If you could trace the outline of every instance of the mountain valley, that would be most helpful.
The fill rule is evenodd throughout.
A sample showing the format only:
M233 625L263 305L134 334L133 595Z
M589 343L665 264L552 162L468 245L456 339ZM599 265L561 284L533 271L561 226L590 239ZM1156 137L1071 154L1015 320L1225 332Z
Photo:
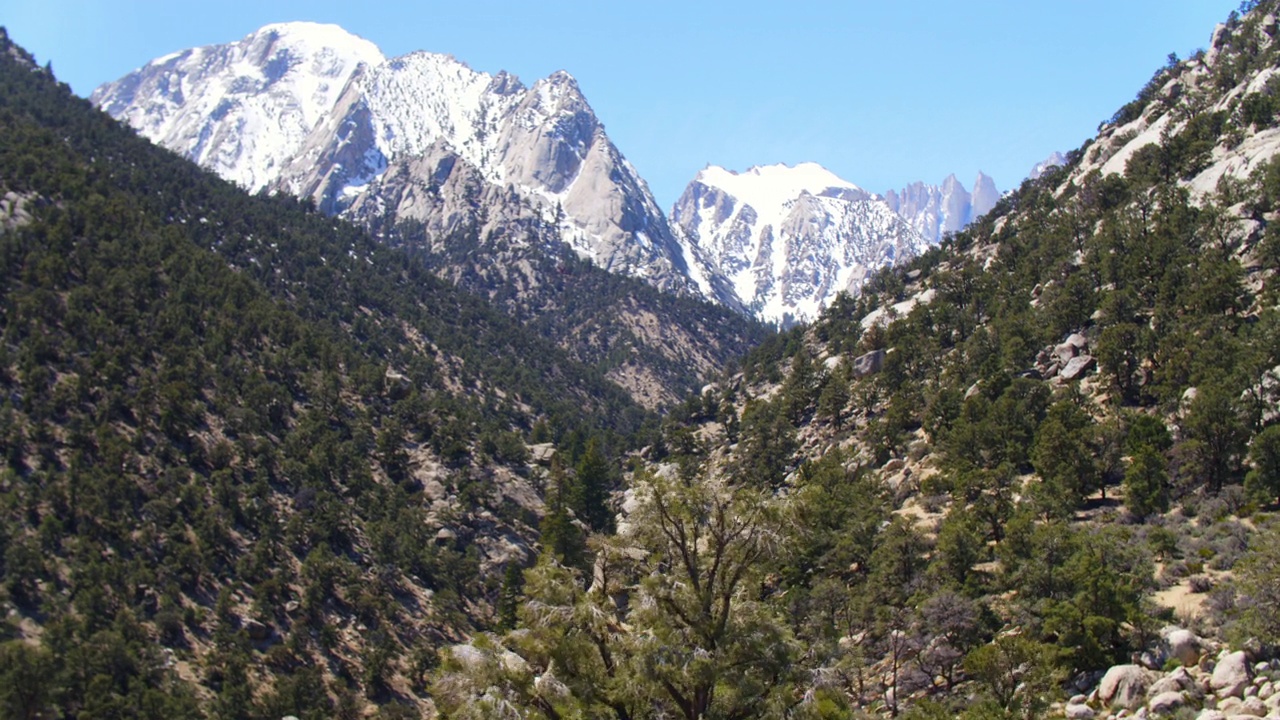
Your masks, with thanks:
M0 30L0 609L0 716L30 718L737 718L965 720L1280 717L1280 80L1280 1L1251 0L1212 31L1207 49L1167 63L1080 148L1049 157L1004 195L988 177L872 193L814 163L702 169L666 215L565 72L532 83L474 71L449 56L418 52L394 58L334 25L270 25L238 41L168 55L81 100Z

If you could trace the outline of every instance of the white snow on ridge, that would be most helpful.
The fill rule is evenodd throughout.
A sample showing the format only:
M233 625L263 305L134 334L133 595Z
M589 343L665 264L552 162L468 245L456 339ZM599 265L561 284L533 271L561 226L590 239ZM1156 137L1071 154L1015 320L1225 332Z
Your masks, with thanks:
M386 157L420 154L436 139L443 139L466 160L482 170L490 168L482 161L484 148L477 136L477 129L483 126L486 91L493 78L487 74L475 71L450 56L426 52L415 52L392 60L372 70L364 84L369 110L376 120L378 147Z
M709 166L698 173L696 180L708 186L718 188L754 209L763 224L776 224L778 219L772 211L781 209L805 192L816 195L827 189L832 188L862 191L859 187L839 177L817 163L806 162L791 166L780 164L753 167L742 173L738 173L719 166ZM774 217L766 217L764 213L769 213Z
M185 155L253 192L266 187L334 104L357 66L382 64L384 58L377 46L334 25L299 22L269 25L233 43L172 53L148 64L133 83L122 81L102 86L93 93L91 100L160 144Z
M792 167L781 165L756 167L739 174L713 165L701 171L670 214L688 257L698 259L709 268L702 275L719 275L728 281L734 300L763 319L783 323L811 320L842 291L856 291L873 270L917 254L927 243L882 200L812 162Z

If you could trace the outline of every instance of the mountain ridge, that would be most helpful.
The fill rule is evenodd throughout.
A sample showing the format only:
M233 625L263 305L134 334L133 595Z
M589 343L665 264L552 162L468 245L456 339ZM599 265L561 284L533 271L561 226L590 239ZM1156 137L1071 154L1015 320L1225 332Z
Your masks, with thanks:
M866 277L881 266L921 252L926 244L880 199L815 163L757 166L740 173L711 165L699 172L671 211L672 222L683 243L695 249L705 293L710 290L704 279L719 273L729 282L727 302L736 302L766 320L786 325L810 319L842 292L856 292Z
M436 236L453 237L471 227L522 246L544 244L527 235L555 233L575 251L606 270L636 277L667 292L701 295L734 310L784 324L809 319L840 290L855 292L874 267L920 250L895 235L894 225L861 189L830 174L813 192L838 187L863 208L856 213L830 199L808 203L811 217L828 216L821 243L796 236L794 252L778 252L758 289L748 289L740 258L730 259L722 248L700 247L693 239L715 234L707 228L693 233L658 207L644 180L610 140L570 73L559 71L526 87L514 75L478 73L454 57L420 50L388 59L373 45L334 26L292 23L267 26L235 42L171 54L93 92L92 101L154 140L252 189L311 198L321 210L385 229L402 220L420 223ZM886 198L929 240L971 219L967 206L949 214L901 205L892 192ZM276 114L283 123L278 138L265 129ZM873 252L870 248L882 239L893 252ZM779 206L786 198L754 204ZM822 259L808 259L820 244ZM948 189L949 200L966 194Z
M639 277L670 290L687 289L680 268L684 260L646 186L609 140L571 75L560 70L526 88L513 75L478 73L451 56L421 51L387 59L371 44L335 26L291 23L267 26L235 42L176 53L95 90L90 100L134 125L141 133L253 190L284 191L310 198L329 212L342 213L355 199L369 195L370 182L397 164L412 161L441 143L475 169L488 185L512 189L541 218L558 226L569 246L608 270ZM283 118L280 135L265 129L267 117ZM263 92L279 102L263 104L257 96ZM446 225L476 219L446 217ZM316 42L329 43L322 51L310 47ZM402 189L385 188L394 197ZM388 201L379 194L371 202Z

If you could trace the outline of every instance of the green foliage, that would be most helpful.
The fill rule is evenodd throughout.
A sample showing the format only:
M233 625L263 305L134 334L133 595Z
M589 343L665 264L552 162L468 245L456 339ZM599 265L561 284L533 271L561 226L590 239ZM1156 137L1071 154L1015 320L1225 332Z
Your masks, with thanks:
M1236 602L1230 629L1231 635L1237 640L1255 639L1273 645L1280 641L1280 530L1273 524L1254 535L1250 542L1248 557L1236 566L1234 586L1239 596Z
M448 717L488 717L505 707L552 717L649 717L665 715L689 718L779 716L797 701L790 692L798 649L776 609L757 595L778 528L776 509L766 496L742 487L731 492L712 483L646 476L637 485L643 499L630 532L599 547L600 560L589 592L580 572L547 559L527 574L520 630L503 638L481 636L469 646L450 650L432 691Z
M1220 491L1226 483L1237 481L1248 435L1233 396L1225 386L1215 384L1200 387L1190 404L1182 424L1183 435L1187 438L1178 449L1185 462L1184 473L1198 483L1204 483L1212 492Z
M556 458L553 462L545 494L547 507L541 525L541 536L544 550L560 562L571 567L583 567L587 561L586 548L586 530L578 522L573 509L579 503L580 492L574 481L559 463Z
M1245 480L1246 490L1250 496L1268 503L1276 501L1280 496L1280 426L1272 425L1259 432L1254 438L1249 448L1249 458L1253 467L1247 474Z
M770 402L750 401L742 412L739 447L736 464L736 474L746 482L757 487L779 487L791 467L796 446L796 427L787 418L784 407L780 403Z
M0 525L1 605L43 627L39 649L6 651L6 674L35 664L48 682L30 686L68 717L164 717L349 716L371 700L389 703L405 651L431 637L483 628L500 591L502 577L484 576L470 525L481 514L502 531L528 532L538 520L497 491L494 478L527 476L524 436L537 424L554 437L598 437L598 445L578 471L594 481L572 509L607 529L603 500L618 480L609 454L638 446L657 421L590 365L488 303L436 277L429 262L283 196L252 196L136 136L23 62L24 53L1 36L0 61L0 191L23 197L31 221L0 231ZM442 513L425 494L421 459L444 467L434 478L458 507ZM198 693L165 664L155 641L185 656L203 687ZM725 351L737 352L758 335L757 328L712 312L703 319L739 333ZM242 625L252 616L281 641L269 649L248 643ZM431 613L413 613L401 600L433 593ZM369 627L338 650L345 621ZM435 538L441 521L460 531L456 543ZM308 665L327 667L334 683L298 671ZM686 301L679 312L692 319L706 306Z
M988 697L1003 714L993 714L987 709L971 710L975 717L1006 717L1030 719L1040 717L1060 692L1059 684L1064 677L1055 664L1055 649L1051 646L1040 644L1018 635L1002 635L993 642L977 648L966 657L964 663L966 671L978 681Z
M1124 477L1125 505L1137 517L1145 517L1167 511L1169 500L1168 473L1167 464L1162 454L1152 446L1143 444L1135 452Z
M1044 517L1068 517L1089 493L1100 485L1101 476L1093 448L1093 420L1071 400L1060 400L1051 406L1037 431L1032 453L1032 463L1042 480L1030 490L1033 500Z
M23 720L32 720L50 715L52 709L51 675L54 668L54 662L48 651L21 641L10 641L0 645L0 706L5 717Z

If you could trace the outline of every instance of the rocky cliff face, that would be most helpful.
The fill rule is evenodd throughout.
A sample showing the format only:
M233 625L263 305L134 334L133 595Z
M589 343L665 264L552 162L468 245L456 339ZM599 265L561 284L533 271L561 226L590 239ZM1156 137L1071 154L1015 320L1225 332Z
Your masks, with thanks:
M927 246L924 238L910 228L885 202L813 163L791 167L780 165L753 168L740 174L714 166L701 171L674 207L671 216L676 232L686 247L686 257L703 292L729 303L737 303L765 320L784 324L811 319L841 291L856 291L870 273L880 267L917 254ZM712 282L718 277L723 280L719 287Z
M151 139L252 190L281 191L313 199L324 211L364 220L390 213L398 220L415 220L440 229L474 223L489 231L535 221L554 226L573 249L604 269L640 278L666 290L687 289L683 256L647 186L614 146L572 77L562 71L526 87L512 75L478 73L451 57L422 51L387 60L373 45L334 26L294 23L268 26L234 43L185 51L156 61L94 92L91 100Z
M916 182L899 191L890 190L884 194L885 202L929 242L936 244L947 234L959 231L991 209L1000 198L1000 194L991 178L980 172L975 180L972 190L966 190L953 173L939 185L932 185Z

